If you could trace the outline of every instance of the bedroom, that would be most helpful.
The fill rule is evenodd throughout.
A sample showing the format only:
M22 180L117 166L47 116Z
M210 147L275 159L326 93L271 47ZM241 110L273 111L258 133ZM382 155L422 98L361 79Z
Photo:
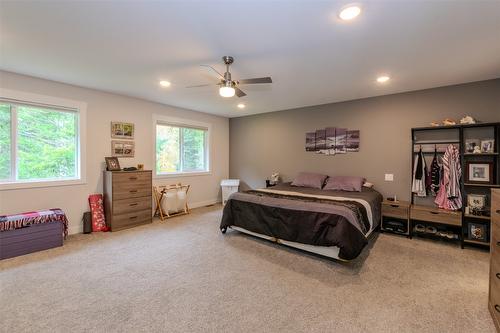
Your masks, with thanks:
M0 304L17 315L1 314L2 332L91 331L245 332L249 331L496 332L500 294L494 271L500 265L495 244L500 176L498 146L500 131L500 1L425 2L333 1L65 2L1 1L0 14L0 255L16 254L0 261ZM440 163L450 145L459 152L461 208L438 210L431 186L422 197L412 191L421 154L430 172L435 149ZM91 195L103 195L105 217L92 233L86 233L83 217ZM187 215L157 217L156 205L163 189L162 208L174 192L187 198ZM63 245L40 251L34 235L48 225L57 226L53 242ZM347 130L359 133L357 146L326 147L329 138L347 136ZM223 207L222 180L239 179L239 189ZM36 223L53 207L62 210L52 215L67 222L67 237L61 236L64 222ZM117 157L121 168L135 167L144 170L108 172L105 157ZM115 185L127 186L140 181L140 190L120 199ZM115 199L129 206L122 215L111 202ZM484 200L481 210L472 209L468 199ZM362 191L328 190L325 186L347 186ZM272 173L279 173L279 185L273 186ZM468 115L476 124L459 124ZM249 84L248 78L264 78L257 84ZM373 199L358 197L371 192ZM443 125L445 118L457 125Z

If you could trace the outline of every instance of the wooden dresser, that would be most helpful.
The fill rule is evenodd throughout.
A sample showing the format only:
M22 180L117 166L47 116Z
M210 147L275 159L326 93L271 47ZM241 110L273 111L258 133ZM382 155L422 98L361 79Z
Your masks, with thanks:
M104 206L106 218L106 222L112 231L125 229L152 222L152 171L104 171Z
M492 189L491 194L491 253L490 276L489 304L489 308L498 332L500 332L500 189Z

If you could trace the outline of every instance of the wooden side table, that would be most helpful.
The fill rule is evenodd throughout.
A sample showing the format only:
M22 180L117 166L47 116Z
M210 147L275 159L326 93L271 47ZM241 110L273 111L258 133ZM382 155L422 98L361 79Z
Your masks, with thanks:
M405 201L392 201L384 200L382 203L381 232L389 232L409 236L410 234L409 214L410 208L410 203Z

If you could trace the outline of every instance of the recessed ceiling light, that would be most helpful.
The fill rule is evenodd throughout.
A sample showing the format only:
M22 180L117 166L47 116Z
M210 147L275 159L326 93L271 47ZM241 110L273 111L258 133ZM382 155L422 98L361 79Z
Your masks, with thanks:
M245 108L245 104L241 103L236 106L241 109Z
M172 84L168 81L163 80L159 82L160 86L165 87L170 87L171 85Z
M385 83L389 81L390 79L390 77L386 75L382 75L382 76L377 77L376 81L379 83Z
M343 20L351 20L357 17L361 12L361 8L359 5L355 5L351 4L352 5L348 5L342 8L339 14L339 17Z

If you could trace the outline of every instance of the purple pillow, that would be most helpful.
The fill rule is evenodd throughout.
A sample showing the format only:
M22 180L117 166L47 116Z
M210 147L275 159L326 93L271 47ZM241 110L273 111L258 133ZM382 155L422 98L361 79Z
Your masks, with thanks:
M323 189L326 190L333 190L352 191L362 192L362 187L365 181L363 177L339 176L335 176L329 178Z
M317 188L321 189L322 188L326 178L329 176L325 175L314 173L301 172L293 181L291 184L292 186L305 187L313 188Z

